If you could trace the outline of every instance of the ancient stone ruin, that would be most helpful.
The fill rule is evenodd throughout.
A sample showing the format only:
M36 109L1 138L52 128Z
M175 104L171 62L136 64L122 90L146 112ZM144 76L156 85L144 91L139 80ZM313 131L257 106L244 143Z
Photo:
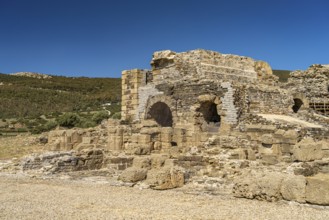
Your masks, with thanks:
M216 192L225 191L239 197L272 201L281 199L329 206L329 67L325 65L313 65L308 70L292 72L288 83L280 83L268 63L241 56L221 54L217 52L204 50L196 50L180 53L167 50L154 53L151 63L152 70L133 69L122 72L122 120L108 120L100 128L85 130L55 130L49 134L49 149L57 151L70 151L87 152L83 160L75 159L74 163L65 156L69 167L79 163L78 169L91 169L82 161L89 161L96 170L100 167L93 162L101 162L101 167L116 170L118 174L118 179L125 182L142 182L155 189L168 189L189 184L195 191L201 187ZM62 160L61 166L66 166Z

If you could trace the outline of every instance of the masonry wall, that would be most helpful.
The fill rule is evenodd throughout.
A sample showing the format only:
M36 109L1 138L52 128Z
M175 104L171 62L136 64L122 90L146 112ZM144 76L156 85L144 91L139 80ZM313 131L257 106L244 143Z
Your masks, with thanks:
M279 114L286 114L292 112L293 100L292 95L283 90L277 87L263 86L252 86L247 89L249 113L253 113L258 114L256 113Z
M246 82L252 82L257 80L257 73L255 69L256 61L248 57L222 54L213 51L199 50L195 50L183 53L177 53L170 51L155 52L151 65L152 64L154 76L154 81L156 84L161 83L165 80L168 81L175 81L192 79L197 80L209 79L220 80L240 80Z
M138 119L139 94L139 89L140 87L145 85L146 83L146 72L148 72L144 70L135 69L131 70L127 70L122 72L122 101L121 114L122 120L134 120Z

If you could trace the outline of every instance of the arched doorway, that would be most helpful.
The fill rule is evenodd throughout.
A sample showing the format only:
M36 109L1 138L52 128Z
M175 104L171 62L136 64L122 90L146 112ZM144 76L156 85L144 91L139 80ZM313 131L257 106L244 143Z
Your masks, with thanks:
M148 112L147 117L149 119L154 119L160 126L165 127L172 127L173 123L173 120L172 113L168 105L163 102L156 102L156 103L152 105Z
M218 114L217 109L217 105L214 103L209 101L201 103L199 110L199 111L202 115L205 123L203 123L202 128L203 131L212 131L216 132L220 126L221 120L221 116Z
M300 109L304 103L303 102L301 99L297 98L294 99L294 104L292 108L295 114L296 113L300 110Z

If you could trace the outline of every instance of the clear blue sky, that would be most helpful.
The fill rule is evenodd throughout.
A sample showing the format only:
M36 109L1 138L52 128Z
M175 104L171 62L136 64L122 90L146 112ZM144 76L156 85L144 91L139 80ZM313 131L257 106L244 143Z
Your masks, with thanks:
M154 51L168 49L179 52L200 48L226 53L242 55L269 62L273 69L285 69L290 70L305 69L310 65L316 63L329 63L329 0L189 0L6 0L0 0L0 72L7 73L22 71L27 71L69 76L110 77L120 77L122 70L136 68L150 68L149 62Z

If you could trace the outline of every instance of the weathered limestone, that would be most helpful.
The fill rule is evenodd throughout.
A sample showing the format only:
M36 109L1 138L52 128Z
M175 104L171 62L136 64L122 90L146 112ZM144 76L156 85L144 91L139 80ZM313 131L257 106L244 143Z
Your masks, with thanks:
M311 177L307 177L306 194L306 201L312 203L322 205L329 205L329 175L327 174L318 174L318 175Z
M271 201L276 201L282 198L281 192L281 188L282 182L284 178L284 174L278 173L274 173L270 172L266 174L264 173L249 173L236 180L235 187L234 185L233 192L236 197L243 197L251 199L255 199Z
M159 190L170 189L178 187L182 187L184 184L185 179L184 176L184 172L183 170L176 167L163 167L159 169L154 169L149 171L147 176L146 183L150 185L152 187L151 188Z
M322 143L318 143L316 142L311 138L307 138L295 145L295 146L293 149L293 155L296 161L310 161L319 160L323 158Z
M113 169L121 181L128 182L133 185L140 181L142 185L156 189L169 189L189 184L208 183L205 187L217 192L225 188L238 197L274 201L282 199L304 203L328 205L327 199L329 167L329 120L326 109L329 96L328 68L316 65L304 72L298 71L293 73L288 83L282 86L273 74L270 66L265 62L239 56L221 54L213 51L197 50L180 53L167 50L154 53L151 63L152 70L128 70L122 72L122 120L109 120L105 128L85 131L65 130L51 132L49 138L52 150L72 150L83 151L83 149L103 150L102 168ZM31 166L41 167L39 162L30 162ZM83 169L89 169L88 162L83 162ZM68 164L70 160L65 157L61 164Z
M123 171L121 175L119 176L119 180L123 181L124 182L131 182L133 183L144 180L146 178L147 174L147 170L145 169L139 169L134 167L130 167Z
M89 170L100 169L103 165L104 153L100 150L87 150L89 151L84 151L77 153L72 151L70 152L65 152L55 153L51 152L43 154L31 156L27 157L23 159L22 164L23 170L32 170L41 169L45 172L55 173L59 172L63 172L85 170Z
M305 197L306 183L306 179L304 176L298 175L289 175L285 177L285 178L282 182L281 188L281 192L283 199L291 201L296 201L301 203L305 203Z

